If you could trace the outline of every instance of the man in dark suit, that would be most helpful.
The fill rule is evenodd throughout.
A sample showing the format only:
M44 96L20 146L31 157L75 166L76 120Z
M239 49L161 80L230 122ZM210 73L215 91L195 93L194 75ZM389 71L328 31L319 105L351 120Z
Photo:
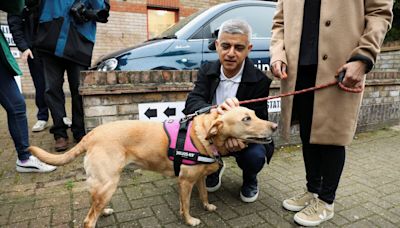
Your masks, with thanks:
M210 111L216 111L221 114L235 106L239 106L239 100L246 100L268 96L271 80L255 67L253 63L247 57L252 48L251 39L251 28L247 22L235 19L224 22L221 26L218 34L218 38L215 42L217 52L219 56L219 60L203 64L199 70L198 75L198 79L193 90L189 94L186 103L184 113L187 114L193 113L199 109L213 105L218 103L218 108ZM243 202L253 202L257 199L259 192L257 181L257 175L263 167L267 158L267 162L271 159L274 148L273 143L267 145L255 144L245 144L241 141L234 138L229 138L225 144L228 150L232 151L238 165L243 171L243 184L241 188L240 195ZM207 176L206 184L208 192L213 192L219 189L221 185L221 177L224 170L224 164L216 173ZM267 101L243 105L253 110L259 118L267 120L268 118Z

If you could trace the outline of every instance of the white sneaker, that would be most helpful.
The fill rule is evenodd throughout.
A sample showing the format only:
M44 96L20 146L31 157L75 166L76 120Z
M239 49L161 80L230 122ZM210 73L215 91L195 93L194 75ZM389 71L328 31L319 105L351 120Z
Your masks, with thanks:
M32 128L32 132L39 132L44 130L45 128L46 130L47 125L47 121L42 120L38 120Z
M69 127L71 127L72 123L71 119L68 117L63 117L63 120L64 124L68 126Z
M24 172L22 173L31 172L49 172L53 171L58 167L50 165L49 165L41 161L37 158L35 156L31 155L28 160L23 161L19 161L21 160L17 159L16 164L16 168L17 172Z

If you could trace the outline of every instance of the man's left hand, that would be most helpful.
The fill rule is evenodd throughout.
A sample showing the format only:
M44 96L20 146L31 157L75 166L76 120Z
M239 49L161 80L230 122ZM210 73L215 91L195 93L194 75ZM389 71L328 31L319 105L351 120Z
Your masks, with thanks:
M344 86L351 88L362 88L363 78L365 74L366 68L366 64L361 61L355 61L344 64L342 67L338 69L338 74L345 69L346 73L342 83L343 83Z
M241 150L248 146L248 145L241 140L234 138L228 138L225 142L225 146L228 151L231 152L236 152Z

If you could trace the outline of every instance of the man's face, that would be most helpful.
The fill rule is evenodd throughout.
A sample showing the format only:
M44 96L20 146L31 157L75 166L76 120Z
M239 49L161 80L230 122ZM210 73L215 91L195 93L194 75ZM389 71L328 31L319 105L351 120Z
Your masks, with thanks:
M239 71L241 67L243 62L252 48L252 46L249 41L247 35L239 34L235 34L221 33L219 39L215 40L216 44L216 49L219 56L219 59L223 67L225 76L232 77L236 75Z

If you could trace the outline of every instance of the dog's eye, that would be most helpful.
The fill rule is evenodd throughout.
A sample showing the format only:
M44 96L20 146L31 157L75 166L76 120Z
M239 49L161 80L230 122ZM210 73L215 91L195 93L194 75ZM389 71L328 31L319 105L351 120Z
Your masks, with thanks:
M251 120L251 117L247 116L243 118L242 121L246 122Z

